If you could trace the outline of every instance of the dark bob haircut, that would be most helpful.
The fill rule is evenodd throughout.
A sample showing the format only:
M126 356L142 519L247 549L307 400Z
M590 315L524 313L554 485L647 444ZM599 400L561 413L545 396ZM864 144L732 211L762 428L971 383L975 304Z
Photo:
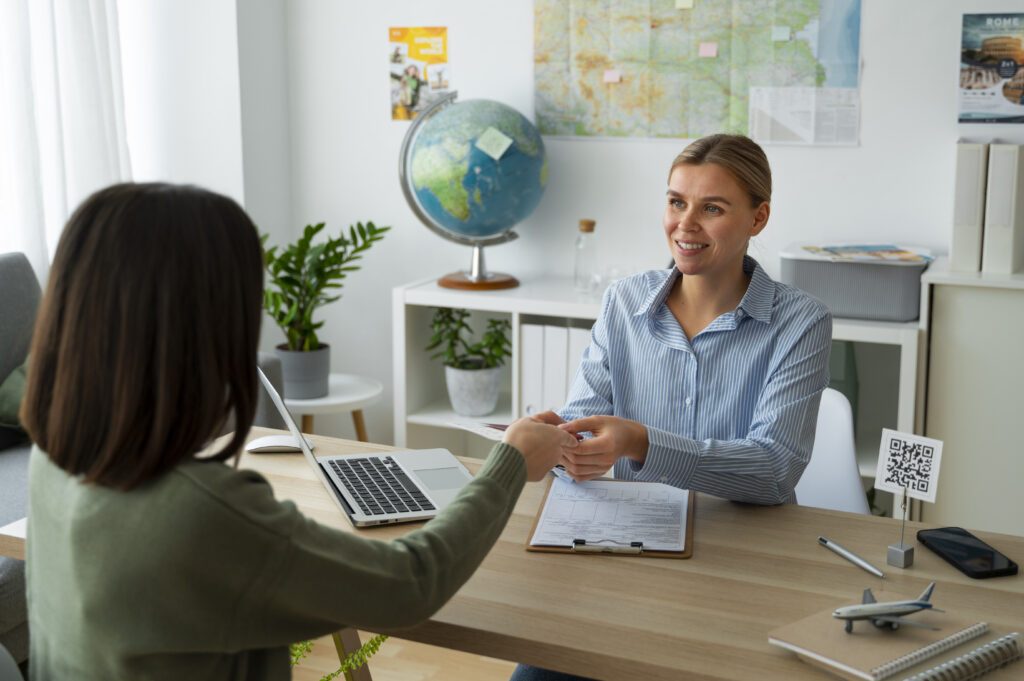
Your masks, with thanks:
M164 184L118 184L94 193L70 217L57 248L31 346L27 390L20 416L34 442L62 469L89 482L126 491L157 477L200 452L234 415L235 432L228 445L209 459L223 462L239 450L253 421L258 391L256 367L262 296L262 254L256 228L241 207L231 199L196 187Z

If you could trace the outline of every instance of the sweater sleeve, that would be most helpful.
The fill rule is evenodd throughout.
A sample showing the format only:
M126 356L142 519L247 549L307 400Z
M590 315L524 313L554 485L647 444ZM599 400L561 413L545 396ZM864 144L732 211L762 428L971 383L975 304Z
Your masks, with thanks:
M372 532L348 533L325 527L302 515L291 503L274 501L268 483L256 474L244 492L246 508L256 508L267 531L278 536L263 565L239 601L235 647L244 648L278 645L327 634L346 625L382 631L412 626L432 616L467 581L499 537L526 482L526 463L517 449L499 442L477 475L439 515L423 527L391 542L372 539Z

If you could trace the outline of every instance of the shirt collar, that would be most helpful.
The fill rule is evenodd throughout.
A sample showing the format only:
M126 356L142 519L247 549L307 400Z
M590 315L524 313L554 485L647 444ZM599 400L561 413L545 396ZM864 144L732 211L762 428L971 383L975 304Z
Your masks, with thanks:
M749 256L743 256L743 271L752 276L748 287L737 308L750 317L764 323L770 323L775 291L775 284L756 260ZM653 317L665 301L675 282L682 275L677 268L673 267L670 273L660 285L656 279L650 279L650 292L634 314Z

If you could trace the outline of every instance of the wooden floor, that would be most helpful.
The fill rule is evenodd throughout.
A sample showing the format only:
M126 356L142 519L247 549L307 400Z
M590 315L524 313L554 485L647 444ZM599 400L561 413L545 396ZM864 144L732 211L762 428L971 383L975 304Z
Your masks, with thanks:
M368 663L374 681L507 681L516 665L508 662L397 639L392 637L383 643L378 653ZM335 671L338 666L338 659L331 637L326 637L316 641L312 653L293 669L293 680L298 681L318 681L324 674ZM365 642L372 636L361 631L360 639Z

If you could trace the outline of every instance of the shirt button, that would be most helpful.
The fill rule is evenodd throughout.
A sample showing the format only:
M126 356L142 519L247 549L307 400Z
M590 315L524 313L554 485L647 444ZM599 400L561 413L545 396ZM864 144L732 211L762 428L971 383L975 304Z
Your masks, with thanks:
M692 402L692 398L688 397L685 399L685 403L687 406L691 405Z

